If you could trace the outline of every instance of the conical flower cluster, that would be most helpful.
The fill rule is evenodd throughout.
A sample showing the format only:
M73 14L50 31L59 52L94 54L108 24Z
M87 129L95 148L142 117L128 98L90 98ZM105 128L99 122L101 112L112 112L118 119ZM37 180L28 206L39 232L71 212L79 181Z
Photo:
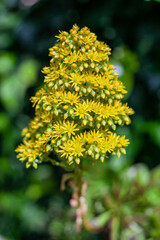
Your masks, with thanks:
M92 163L92 161L99 160L103 162L108 153L117 154L119 157L121 153L125 154L125 147L130 143L124 136L120 136L115 133L116 125L122 125L130 123L129 115L133 115L134 111L121 101L127 92L122 82L118 80L118 75L114 66L109 63L110 48L105 43L98 41L96 35L86 27L80 29L75 24L69 33L64 31L60 32L57 44L49 49L51 58L50 62L50 66L43 69L45 75L43 88L36 93L31 99L35 108L35 118L30 122L29 127L24 129L22 133L24 137L23 142L16 150L21 161L25 161L28 168L32 165L37 168L37 163L44 161L53 153L58 155L61 162L65 165L74 165L78 164L86 158L90 158Z

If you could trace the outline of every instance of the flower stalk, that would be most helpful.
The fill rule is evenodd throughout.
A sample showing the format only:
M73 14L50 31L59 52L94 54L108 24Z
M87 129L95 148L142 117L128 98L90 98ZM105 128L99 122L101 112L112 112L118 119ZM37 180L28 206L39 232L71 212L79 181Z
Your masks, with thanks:
M76 214L77 232L81 232L82 221L87 209L87 205L84 196L86 191L87 185L83 178L84 167L86 162L89 162L88 168L97 161L103 162L107 160L109 154L115 154L119 157L126 152L125 147L129 145L129 140L115 133L117 126L122 126L131 122L130 117L134 112L127 104L122 102L122 100L127 92L123 83L118 79L118 75L114 66L109 63L110 49L108 45L97 40L97 36L86 27L81 29L76 25L68 32L63 31L57 36L58 41L54 46L49 49L49 55L51 58L49 67L44 67L42 72L45 74L43 87L30 99L35 109L35 116L28 126L22 130L23 139L23 143L16 148L17 156L21 161L26 163L27 168L31 166L37 168L38 164L48 161L54 165L59 166L70 172L63 177L62 182L61 189L65 189L65 181L71 178L74 180L74 190L70 204L77 207ZM56 154L56 160L52 159Z

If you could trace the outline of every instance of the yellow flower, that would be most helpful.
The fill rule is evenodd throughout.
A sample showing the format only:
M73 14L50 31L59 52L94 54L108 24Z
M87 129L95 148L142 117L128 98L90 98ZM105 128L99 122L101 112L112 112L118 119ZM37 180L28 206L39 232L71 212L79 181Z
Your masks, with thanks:
M63 146L60 146L60 150L58 150L58 153L62 154L61 155L61 157L65 157L70 160L71 157L75 157L79 156L77 157L83 156L83 152L85 151L85 148L83 148L83 144L80 140L79 138L72 138L72 140L67 140L69 141L65 142Z
M66 157L67 158L72 155L71 152L72 148L72 144L71 140L69 140L62 145L64 146L60 146L60 150L58 150L58 153L62 154L61 155L61 157Z
M72 149L72 153L74 157L78 156L80 156L78 157L83 156L83 152L86 150L83 146L83 144L79 138L78 137L76 138L72 138L72 143L71 141L72 146L71 151Z
M84 75L76 73L71 73L69 77L70 81L70 82L72 85L73 86L76 88L78 86L86 82L85 81Z
M65 93L67 92L63 93L61 100L62 102L67 103L71 105L77 104L79 101L79 97L77 93L72 93L69 91L70 92Z
M78 61L76 60L78 60L80 56L79 57L80 52L75 53L77 52L71 52L71 54L67 56L64 60L64 63L72 64L73 63Z
M75 105L77 106L74 108L75 112L75 115L79 117L80 119L86 117L84 116L88 116L90 111L92 110L92 104L93 104L90 100L90 103L87 98L87 101L83 101L83 103L79 103Z
M61 137L64 132L63 128L60 126L62 126L62 122L57 122L59 123L54 124L53 129L53 133L55 138L57 138Z
M90 131L86 133L86 141L90 144L94 143L95 142L101 142L99 141L103 140L103 133L101 133L98 131L92 130L94 131Z
M53 129L53 136L56 138L62 137L63 134L67 134L70 139L71 135L75 135L75 131L79 131L79 129L75 127L78 125L73 123L75 122L63 121L64 122L59 121L61 122L56 122L58 123L54 124ZM52 133L52 130L51 131Z
M75 135L75 131L79 131L79 129L75 127L78 125L73 123L75 122L71 122L67 121L68 122L63 122L63 124L61 126L62 130L63 128L64 133L68 134L69 139L71 136L71 135Z
M28 127L23 130L22 134L24 138L23 143L16 150L18 158L22 161L26 161L27 168L31 165L37 168L37 164L45 160L53 151L61 157L60 159L66 167L72 163L73 168L88 156L94 161L99 159L102 163L108 153L117 154L118 158L121 153L126 154L125 148L130 142L123 136L118 135L114 132L116 129L116 125L130 124L131 121L129 116L135 112L121 101L127 92L123 83L118 78L115 67L109 63L109 57L111 50L107 44L97 40L97 36L86 27L81 29L75 24L69 32L61 31L57 37L58 41L53 47L49 49L49 55L51 58L49 67L44 67L42 71L45 75L44 82L44 86L30 99L35 109L35 117L30 123Z

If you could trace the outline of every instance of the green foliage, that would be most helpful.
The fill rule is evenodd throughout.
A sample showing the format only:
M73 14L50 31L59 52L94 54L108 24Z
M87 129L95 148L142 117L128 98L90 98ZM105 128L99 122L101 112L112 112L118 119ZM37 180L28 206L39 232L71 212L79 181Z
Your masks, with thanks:
M87 193L87 199L89 210L88 221L94 225L94 230L98 230L103 232L105 227L108 227L109 230L113 235L111 239L119 239L124 240L129 238L138 237L137 240L145 239L148 237L160 237L158 228L159 222L157 217L160 213L160 190L159 192L160 183L159 179L160 173L160 166L150 172L146 166L140 164L122 170L118 173L112 170L106 166L104 173L105 177L101 177L96 171L96 177L92 178L90 174L87 179L89 181L89 185ZM97 166L93 167L97 169ZM95 186L96 184L97 192Z
M0 55L0 73L2 78L1 85L0 93L1 97L1 101L3 105L9 112L16 113L21 107L21 101L23 101L24 95L28 87L34 85L37 79L37 74L38 66L37 62L33 59L29 59L25 60L17 66L16 60L16 56L14 54L8 53L4 53Z
M137 55L131 51L125 46L120 46L114 49L112 61L116 68L118 72L119 76L119 80L120 80L124 83L126 87L128 92L127 96L129 96L133 88L134 84L134 76L135 72L137 72L139 68L139 63Z

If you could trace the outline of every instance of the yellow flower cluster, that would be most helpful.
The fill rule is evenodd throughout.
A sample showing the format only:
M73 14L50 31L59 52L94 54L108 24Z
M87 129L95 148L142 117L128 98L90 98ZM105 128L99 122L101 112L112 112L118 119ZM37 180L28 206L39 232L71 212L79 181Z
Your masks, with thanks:
M127 92L122 82L118 80L118 75L113 65L109 63L110 48L105 43L98 41L96 35L86 27L80 29L75 24L69 33L64 31L60 32L58 39L58 43L50 49L50 54L51 58L49 67L45 67L42 72L46 74L44 81L44 87L40 90L31 99L35 108L35 117L31 122L28 128L25 128L22 133L24 137L23 143L16 150L21 161L26 161L27 167L31 165L37 168L37 163L44 161L55 152L59 157L61 162L65 165L74 165L79 164L82 159L90 158L91 162L99 159L103 162L108 153L117 154L118 158L122 153L125 154L125 148L129 143L128 139L115 133L116 125L130 124L130 120L129 115L133 115L134 111L121 101Z

